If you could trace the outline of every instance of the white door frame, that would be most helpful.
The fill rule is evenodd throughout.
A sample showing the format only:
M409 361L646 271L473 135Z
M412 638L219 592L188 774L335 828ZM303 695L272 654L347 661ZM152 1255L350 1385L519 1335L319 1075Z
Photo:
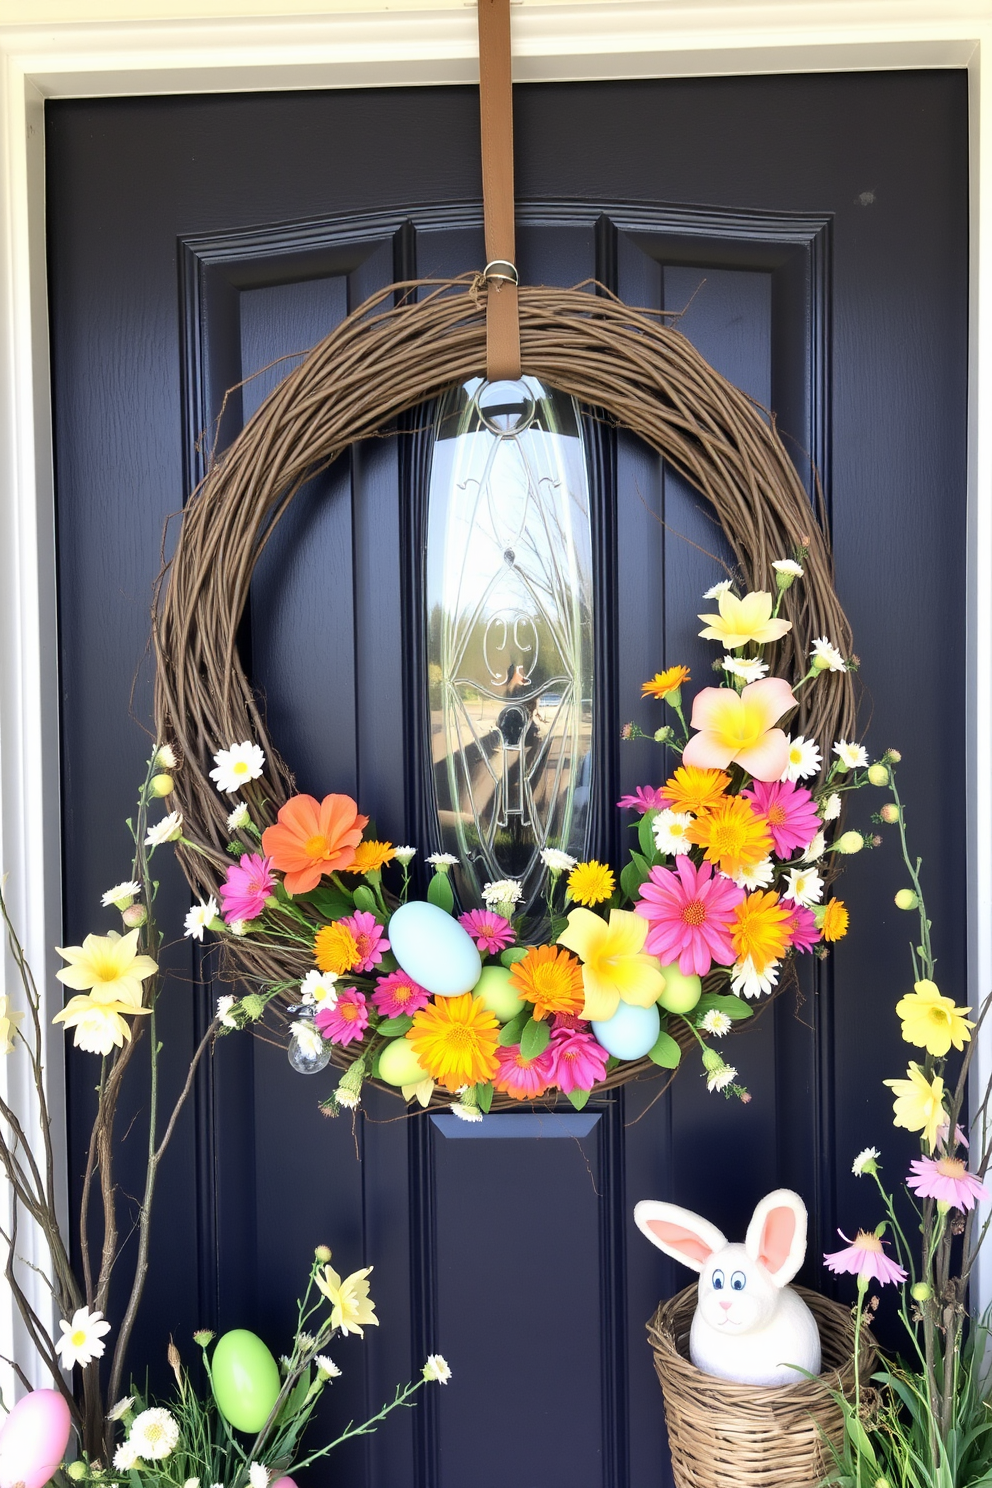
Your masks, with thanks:
M43 109L45 98L474 82L477 77L474 11L459 0L442 0L437 10L385 9L384 0L356 0L353 13L158 20L164 0L127 0L125 20L81 21L88 10L105 16L122 8L109 0L75 0L71 7L35 0L38 11L75 12L71 22L0 27L0 855L14 917L54 1012L53 947L61 933L58 712L51 412L46 288ZM968 68L971 160L967 694L969 958L973 1006L992 983L992 508L992 419L980 420L992 381L992 80L992 3L988 0L660 0L590 4L566 2L513 8L514 74L521 81L786 73L937 67ZM0 1086L30 1126L34 1105L20 1056L0 1062ZM30 1354L6 1295L0 1297L0 1353L30 1367ZM51 1037L49 1098L62 1121L62 1033ZM25 1268L25 1286L43 1317L51 1308L41 1278ZM992 1301L992 1245L978 1280L981 1301ZM27 1262L44 1265L42 1249L24 1232L21 1250ZM981 1086L992 1069L991 1029L975 1077ZM288 9L294 0L246 0L245 8ZM230 9L238 0L205 0L202 10ZM10 1376L0 1369L0 1386L9 1400ZM191 0L172 9L202 8Z

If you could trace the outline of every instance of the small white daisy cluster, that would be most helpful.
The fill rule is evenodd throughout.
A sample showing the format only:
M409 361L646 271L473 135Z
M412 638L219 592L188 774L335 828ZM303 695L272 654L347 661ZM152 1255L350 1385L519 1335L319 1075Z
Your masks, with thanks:
M141 1463L163 1460L171 1455L178 1445L180 1438L179 1425L174 1416L165 1408L152 1407L138 1413L131 1422L126 1440L116 1450L112 1465L119 1471L127 1471Z
M491 882L487 882L482 889L482 898L486 908L491 912L500 914L507 919L512 919L514 909L521 899L523 891L521 883L510 879L502 879Z

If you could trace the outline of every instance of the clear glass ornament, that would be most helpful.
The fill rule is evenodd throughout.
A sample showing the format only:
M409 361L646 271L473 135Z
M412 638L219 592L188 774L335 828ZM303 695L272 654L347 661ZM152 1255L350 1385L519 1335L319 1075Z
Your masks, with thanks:
M292 1030L287 1052L289 1062L293 1069L302 1074L314 1074L324 1069L330 1061L331 1053L330 1045L321 1035L311 1020L303 1019L296 1023Z

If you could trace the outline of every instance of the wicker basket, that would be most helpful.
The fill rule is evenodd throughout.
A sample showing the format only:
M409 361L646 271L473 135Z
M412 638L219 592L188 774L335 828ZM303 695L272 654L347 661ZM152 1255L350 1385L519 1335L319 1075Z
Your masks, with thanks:
M696 1284L661 1305L646 1327L663 1393L676 1488L817 1488L828 1466L820 1431L838 1442L842 1434L842 1413L828 1391L841 1390L851 1397L854 1384L854 1326L850 1310L804 1288L795 1288L815 1316L820 1331L824 1372L816 1379L778 1387L757 1387L725 1381L701 1372L688 1359L689 1331L697 1300ZM867 1328L861 1330L861 1379L864 1386L874 1366L875 1344Z

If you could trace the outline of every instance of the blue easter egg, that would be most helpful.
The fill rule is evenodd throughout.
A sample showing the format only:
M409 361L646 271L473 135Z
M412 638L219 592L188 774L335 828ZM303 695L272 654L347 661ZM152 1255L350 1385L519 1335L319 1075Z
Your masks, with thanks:
M392 952L402 970L431 994L443 996L457 996L471 991L479 980L482 969L480 953L470 935L454 918L441 908L426 901L411 901L395 910L388 924L388 936Z
M621 1001L615 1014L608 1020L592 1022L592 1030L597 1040L608 1053L621 1060L636 1060L647 1054L657 1041L660 1030L660 1015L657 1005L653 1004L647 1008L631 1005Z

